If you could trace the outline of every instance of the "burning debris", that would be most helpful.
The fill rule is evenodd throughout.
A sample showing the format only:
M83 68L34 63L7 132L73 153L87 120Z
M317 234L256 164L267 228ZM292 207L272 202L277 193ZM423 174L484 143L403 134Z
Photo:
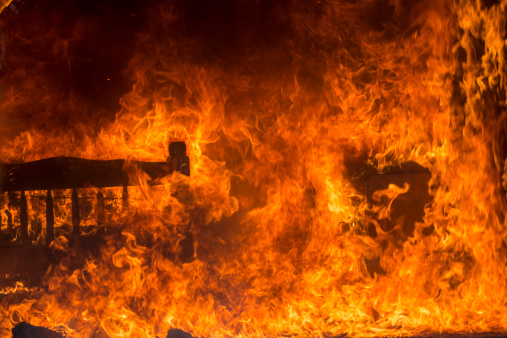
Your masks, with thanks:
M166 162L147 162L116 160L108 161L89 160L69 157L58 157L26 163L9 165L0 163L0 193L20 191L19 208L20 225L17 233L13 234L12 215L8 221L7 231L11 236L6 240L13 242L20 238L21 248L15 247L10 250L3 250L4 260L0 260L0 276L26 274L32 279L38 281L51 264L57 264L47 247L55 238L54 228L55 220L52 190L72 189L71 202L72 232L66 236L72 235L73 239L81 241L81 245L86 243L90 239L78 239L81 234L80 219L80 204L77 189L89 187L99 188L95 207L97 219L97 229L103 234L105 230L105 206L104 197L101 188L110 187L123 187L122 201L124 205L128 203L128 186L142 184L138 177L129 177L129 172L140 172L147 178L146 183L151 184L158 184L161 179L176 172L189 176L190 166L189 159L186 155L186 146L184 142L170 142L169 147L169 156ZM28 235L28 210L26 190L31 191L46 191L45 219L46 225L44 246L34 247L30 245L34 238L37 242L40 231L31 240ZM91 237L92 241L100 240L95 237ZM91 247L89 242L86 246Z
M0 1L0 288L0 335L91 337L271 337L467 335L484 336L507 333L507 230L506 211L507 128L505 59L506 1L439 0L407 1L368 0L350 1L261 0L196 2L190 0L98 1Z
M63 335L56 332L50 330L46 328L34 326L24 322L21 322L12 329L12 333L14 338L36 338L34 337L43 338L63 338Z

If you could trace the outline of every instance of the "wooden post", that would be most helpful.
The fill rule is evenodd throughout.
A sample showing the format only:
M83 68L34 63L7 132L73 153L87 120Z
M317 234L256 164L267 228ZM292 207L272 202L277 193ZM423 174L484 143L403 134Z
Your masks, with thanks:
M20 231L22 246L28 246L28 213L27 201L25 191L21 191L20 204Z
M186 144L183 142L171 142L169 145L169 157L166 159L169 165L172 172L176 171L186 176L190 176L190 165L189 158L186 153Z
M129 197L128 188L126 185L123 187L122 198L122 204L123 208L128 208L129 202Z
M47 190L46 201L46 244L49 245L54 239L54 209L53 200L51 192L51 190Z
M96 211L97 223L100 230L103 231L105 226L105 203L104 196L101 190L100 189L97 193L97 202Z
M73 189L72 192L71 200L72 206L72 219L73 231L73 235L77 237L80 233L80 216L79 211L80 213L78 194L76 189Z

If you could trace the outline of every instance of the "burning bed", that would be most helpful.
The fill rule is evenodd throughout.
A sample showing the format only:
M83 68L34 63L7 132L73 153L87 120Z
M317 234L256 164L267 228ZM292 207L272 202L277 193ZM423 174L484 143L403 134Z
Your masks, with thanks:
M505 1L446 0L392 1L219 0L214 2L185 0L117 1L0 0L0 336L29 337L381 337L386 336L499 337L507 334L507 132L505 52L507 18Z

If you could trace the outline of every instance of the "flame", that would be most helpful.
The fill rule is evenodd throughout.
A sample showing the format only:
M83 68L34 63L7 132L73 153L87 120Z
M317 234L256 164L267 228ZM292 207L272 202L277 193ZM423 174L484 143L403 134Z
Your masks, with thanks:
M185 140L191 165L191 177L174 174L158 186L149 186L143 173L133 173L141 187L129 187L129 205L122 205L121 188L106 189L107 234L98 254L89 253L60 236L50 246L62 260L47 271L43 289L23 298L10 291L0 300L1 332L4 336L20 321L65 331L69 337L90 337L100 332L112 337L163 337L170 328L180 328L197 337L332 336L347 333L351 336L410 335L449 332L507 332L506 152L505 72L506 0L485 7L481 1L317 1L273 1L218 2L224 6L196 8L173 1L152 4L146 27L138 34L127 72L133 87L120 98L118 110L100 107L74 88L60 81L49 60L57 59L71 73L76 65L72 57L87 29L96 29L98 23L82 18L64 33L51 26L30 37L39 21L22 28L14 14L2 13L0 24L5 33L6 57L0 78L1 110L0 160L6 162L30 161L53 156L74 156L96 159L166 160L169 141ZM430 198L412 236L401 241L396 230L384 230L379 222L389 218L393 203L412 188L408 183L373 193L374 200L387 202L379 206L368 204L362 176L371 168L380 172L411 161L430 171ZM56 227L64 234L70 223L70 191L55 192ZM28 193L32 218L44 225L42 192ZM89 216L94 214L95 189L79 191ZM188 262L180 258L182 241L193 240L194 254ZM366 263L377 259L379 268L372 274ZM35 64L31 49L44 51ZM88 216L84 223L92 228L96 220ZM17 209L5 202L16 220ZM429 236L422 229L435 228ZM375 227L377 236L367 233Z
M0 13L7 7L9 6L12 1L13 0L2 0L0 3Z

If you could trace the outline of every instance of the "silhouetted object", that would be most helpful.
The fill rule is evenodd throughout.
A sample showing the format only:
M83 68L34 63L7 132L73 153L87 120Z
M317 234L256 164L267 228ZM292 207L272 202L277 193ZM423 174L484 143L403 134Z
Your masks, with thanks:
M124 208L128 208L129 204L129 195L128 188L126 185L123 187L122 196L122 207Z
M13 338L63 338L63 335L49 329L42 327L34 326L25 322L21 322L16 325L12 330Z
M97 203L96 210L97 224L99 228L103 231L105 226L105 201L104 196L101 190L100 189L97 193Z
M28 238L28 212L27 201L25 193L25 191L21 191L20 204L20 227L22 246L28 246L29 241Z
M79 236L80 232L80 211L78 194L76 189L73 189L71 198L72 208L72 215L73 235L75 236Z
M122 205L127 208L129 200L128 186L141 184L137 181L132 179L130 174L138 169L148 175L148 184L160 184L160 179L176 172L186 175L190 175L189 159L186 153L186 147L185 142L170 142L168 149L170 155L165 162L150 162L115 160L104 161L67 157L56 157L26 163L14 164L0 163L0 192L2 199L2 205L6 204L4 193L8 193L8 208L19 207L19 227L13 227L13 215L8 209L4 210L7 220L7 228L2 243L3 247L0 252L0 276L11 274L29 274L33 280L39 280L41 275L46 271L53 258L48 247L30 247L32 239L28 235L29 218L28 213L28 205L25 191L46 190L46 233L45 245L48 246L55 239L55 219L54 202L51 190L56 189L72 189L71 199L72 231L73 237L78 239L73 243L81 243L81 247L88 247L82 243L90 241L81 237L81 221L79 196L77 189L112 187L123 187ZM98 236L105 233L105 205L103 192L99 191L97 195L97 214ZM191 238L184 249L184 256L192 256L193 250ZM18 234L22 245L13 240ZM94 239L93 243L101 243L100 239Z
M69 157L57 157L19 164L8 164L0 163L0 191L46 190L51 189L69 189L99 187L115 187L136 185L137 183L129 179L129 169L137 168L143 171L150 177L148 184L157 184L159 179L169 175L176 171L188 176L190 175L189 159L186 153L186 147L184 142L173 142L169 144L169 155L167 162L149 162L117 160L100 161Z
M169 156L167 159L172 171L177 171L185 175L190 176L190 165L189 158L186 153L186 144L183 142L171 142L169 145Z
M195 252L192 233L190 231L186 231L184 234L185 237L179 242L179 245L181 250L178 258L181 262L186 263L192 262L194 259L194 254Z
M46 199L46 244L49 245L54 239L54 207L52 195L51 190L47 190Z
M170 329L168 332L167 337L165 338L193 338L193 336L186 332L182 330L178 329Z
M46 328L32 325L25 322L23 322L16 325L12 330L13 338L63 338L64 336L59 333ZM496 338L505 337L505 334L499 333L474 333L470 334L464 333L448 334L444 333L438 334L433 334L429 333L422 336L410 336L413 338ZM170 329L167 334L166 338L194 338L191 334L179 329ZM335 338L344 338L348 336L347 332L333 336Z

